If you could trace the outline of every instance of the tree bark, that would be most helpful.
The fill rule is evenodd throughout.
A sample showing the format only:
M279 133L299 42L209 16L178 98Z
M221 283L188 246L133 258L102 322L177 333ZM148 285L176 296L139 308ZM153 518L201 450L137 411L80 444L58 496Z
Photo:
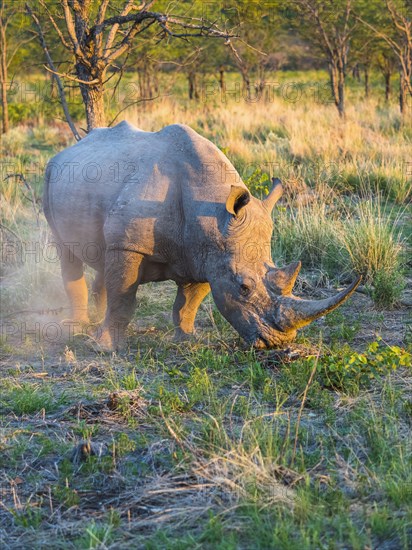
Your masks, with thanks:
M96 71L96 76L86 67L79 62L76 66L76 73L80 81L79 85L85 109L87 125L87 132L90 132L92 129L106 126L106 121L104 105L104 90L103 86L104 74L99 67L95 67ZM100 81L95 84L85 84L84 82L97 80L96 77Z
M106 122L103 95L103 88L100 86L90 86L81 84L80 87L82 96L85 106L87 125L87 130L88 132L95 128L106 126Z
M393 61L391 57L383 52L382 57L378 58L378 66L382 75L384 79L385 89L385 103L389 103L391 92L391 79L393 71Z

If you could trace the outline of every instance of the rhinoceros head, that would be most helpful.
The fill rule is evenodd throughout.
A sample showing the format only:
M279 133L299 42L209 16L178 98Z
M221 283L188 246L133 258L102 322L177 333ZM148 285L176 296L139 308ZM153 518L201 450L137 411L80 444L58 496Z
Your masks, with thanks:
M226 203L227 214L229 218L225 238L225 260L219 266L218 275L209 280L215 302L220 312L246 341L258 348L283 346L295 338L297 329L301 328L336 308L353 293L360 281L360 277L345 290L330 298L314 301L301 299L291 294L301 266L300 262L294 262L283 268L276 268L271 259L271 239L273 228L271 211L283 192L280 180L275 179L273 187L267 198L261 201L251 196L245 187L233 186Z

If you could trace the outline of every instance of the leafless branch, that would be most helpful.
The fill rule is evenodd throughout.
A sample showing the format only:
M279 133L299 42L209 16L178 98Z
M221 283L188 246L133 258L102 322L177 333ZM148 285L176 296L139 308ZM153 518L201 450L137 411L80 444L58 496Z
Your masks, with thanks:
M76 140L79 141L81 138L74 124L69 111L64 91L64 88L57 72L56 72L54 64L50 55L40 23L37 17L33 12L28 4L26 3L26 10L33 20L38 33L39 38L41 45L46 57L46 59L51 71L54 75L55 81L56 81L63 110L68 124Z
M39 226L39 211L38 206L39 199L36 198L34 191L31 185L26 179L22 173L15 173L9 174L4 178L6 180L10 178L16 178L21 181L26 188L30 192L30 196L23 194L28 201L32 204L36 219L37 226Z
M169 94L164 94L163 96L159 96L159 95L153 97L147 98L141 98L127 105L120 110L108 125L110 127L116 121L120 114L130 107L135 105L141 103L152 101L159 98L160 97L165 97Z
M116 35L119 28L119 23L115 23L112 27L107 37L105 45L105 51L109 50L112 45ZM128 0L119 16L120 17L126 16L129 13L133 6L133 0ZM100 22L98 22L97 29L100 23L102 25L101 29L102 31L104 27L103 26L104 21L103 20ZM100 32L96 34L101 34L101 31Z
M72 15L69 7L68 0L61 0L62 2L66 24L70 39L72 43L74 50L75 55L85 61L84 57L81 50L76 34L75 27Z
M70 45L69 44L66 40L64 36L56 22L54 18L44 1L45 0L39 0L40 5L41 5L46 12L50 20L60 39L62 43L66 49L70 49Z
M60 73L47 67L48 66L44 66L45 69L49 72L59 77L66 78L70 80L81 84L90 85L94 85L99 83L100 82L97 78L90 81L83 80L73 76L66 73Z

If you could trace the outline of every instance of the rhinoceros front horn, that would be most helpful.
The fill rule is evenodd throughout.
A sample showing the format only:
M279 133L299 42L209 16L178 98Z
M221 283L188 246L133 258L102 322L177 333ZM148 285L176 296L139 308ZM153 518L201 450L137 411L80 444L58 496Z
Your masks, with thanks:
M294 296L290 296L280 295L277 301L278 306L277 310L276 321L278 325L283 331L296 330L305 326L335 309L341 304L356 290L363 277L358 277L349 287L330 298L319 300L306 300L300 299Z

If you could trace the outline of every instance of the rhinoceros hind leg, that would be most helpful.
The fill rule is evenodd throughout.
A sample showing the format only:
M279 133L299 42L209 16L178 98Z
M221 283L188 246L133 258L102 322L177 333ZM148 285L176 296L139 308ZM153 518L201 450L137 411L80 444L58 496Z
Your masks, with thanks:
M191 283L184 285L179 285L173 308L173 320L175 327L175 341L181 341L187 339L194 331L194 323L197 312L200 305L203 300L210 291L210 287L208 283Z
M83 270L83 262L78 258L64 245L61 246L61 271L65 290L70 302L71 310L71 320L84 323L89 323L88 312L88 291Z
M93 296L95 300L97 313L99 320L103 319L106 311L107 303L107 293L104 278L104 274L102 271L98 271L93 282L92 289Z
M105 350L115 349L121 347L124 341L126 329L133 315L136 305L136 293L139 282L139 271L143 260L143 256L134 252L118 250L108 250L106 253L104 278L107 291L107 306L105 319L102 327L97 336L97 343Z

